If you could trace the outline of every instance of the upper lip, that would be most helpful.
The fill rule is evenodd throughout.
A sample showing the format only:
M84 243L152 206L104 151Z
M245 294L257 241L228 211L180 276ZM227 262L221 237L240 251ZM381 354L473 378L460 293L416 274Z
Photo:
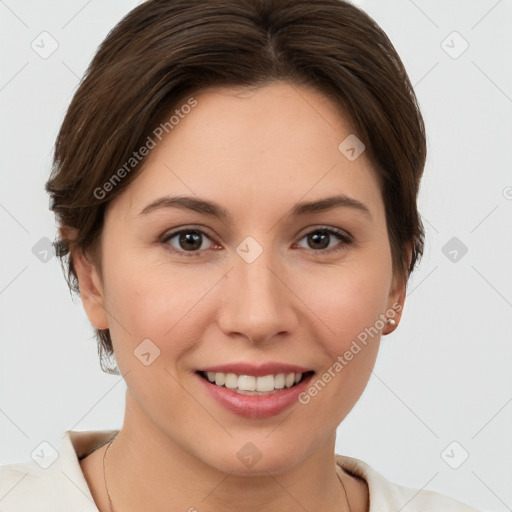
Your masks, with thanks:
M231 363L200 368L198 372L231 373L241 375L259 376L295 373L305 373L312 370L299 366L285 363L271 362L258 365L240 362L241 363Z

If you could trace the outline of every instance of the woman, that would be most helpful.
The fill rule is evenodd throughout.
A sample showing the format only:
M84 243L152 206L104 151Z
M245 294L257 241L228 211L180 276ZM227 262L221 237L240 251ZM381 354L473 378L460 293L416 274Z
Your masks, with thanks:
M55 462L4 466L1 473L7 490L17 484L2 503L2 510L88 510L92 511L171 510L318 510L322 511L475 510L446 496L394 485L360 460L334 454L336 429L360 397L368 381L377 354L380 337L396 330L403 310L407 280L423 250L423 232L415 202L426 157L425 127L407 74L389 39L365 13L341 0L259 0L201 1L149 0L131 11L103 41L72 101L56 141L53 173L47 185L60 226L57 252L66 264L69 284L76 291L97 334L103 367L111 355L127 384L125 419L120 432L67 432Z

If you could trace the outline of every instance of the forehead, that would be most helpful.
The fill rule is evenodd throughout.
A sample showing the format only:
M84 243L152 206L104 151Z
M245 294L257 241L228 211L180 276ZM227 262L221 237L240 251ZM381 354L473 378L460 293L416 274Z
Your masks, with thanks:
M171 193L230 199L234 207L260 207L291 200L310 199L341 193L369 202L379 201L380 196L374 171L364 152L352 162L339 149L340 143L354 134L352 124L340 107L325 96L312 89L284 82L278 82L257 88L211 88L194 95L195 107L183 109L180 116L175 116L172 130L150 151L138 176L124 193L131 206L138 207L158 194Z

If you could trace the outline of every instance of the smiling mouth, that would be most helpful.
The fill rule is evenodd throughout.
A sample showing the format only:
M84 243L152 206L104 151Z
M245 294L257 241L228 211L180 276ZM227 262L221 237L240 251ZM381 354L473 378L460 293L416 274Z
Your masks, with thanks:
M211 384L222 388L226 388L236 393L243 395L268 395L278 393L283 390L291 388L299 384L310 375L314 374L313 370L302 373L287 373L271 374L262 376L240 375L233 373L212 372L198 371L197 373Z

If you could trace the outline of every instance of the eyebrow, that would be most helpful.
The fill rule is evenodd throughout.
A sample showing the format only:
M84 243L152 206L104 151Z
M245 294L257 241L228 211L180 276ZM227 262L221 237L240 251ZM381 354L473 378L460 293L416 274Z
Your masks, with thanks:
M176 208L189 210L221 219L225 220L229 220L230 216L228 212L216 202L197 198L190 196L166 196L155 200L142 209L139 215L145 215L156 210L171 208ZM369 208L360 201L342 194L313 201L297 203L287 214L289 216L300 216L313 213L317 213L326 211L340 207L350 208L363 213L371 219L372 217Z

